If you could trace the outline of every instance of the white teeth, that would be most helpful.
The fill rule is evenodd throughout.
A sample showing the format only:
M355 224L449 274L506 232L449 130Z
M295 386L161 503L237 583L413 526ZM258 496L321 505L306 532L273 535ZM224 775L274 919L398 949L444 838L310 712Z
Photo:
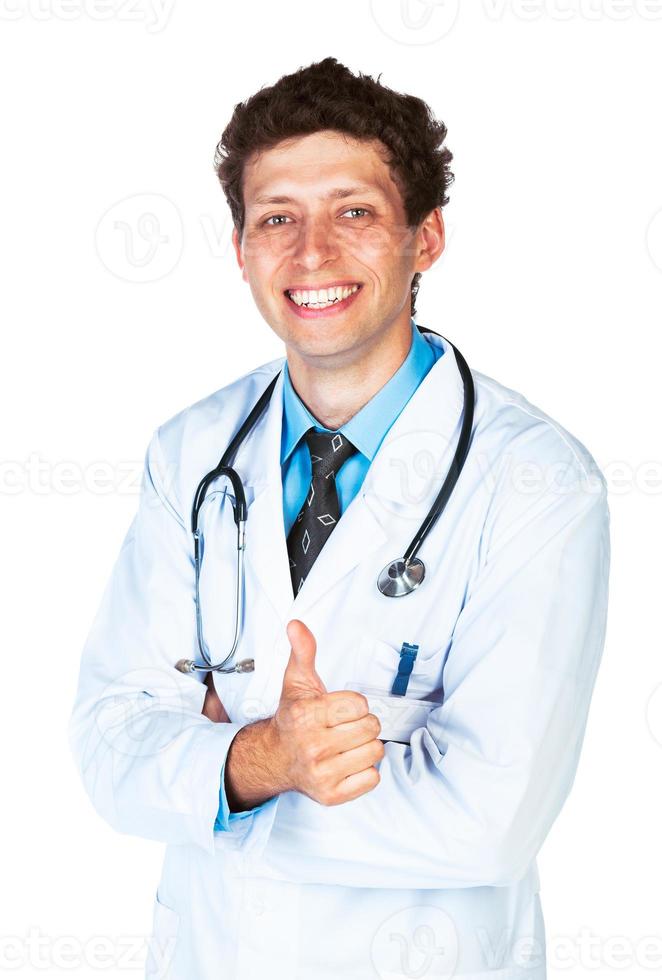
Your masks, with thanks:
M297 290L293 292L288 291L288 295L295 304L300 306L305 305L314 308L324 308L344 299L358 291L359 286L357 284L347 287L338 286L327 289L315 290Z

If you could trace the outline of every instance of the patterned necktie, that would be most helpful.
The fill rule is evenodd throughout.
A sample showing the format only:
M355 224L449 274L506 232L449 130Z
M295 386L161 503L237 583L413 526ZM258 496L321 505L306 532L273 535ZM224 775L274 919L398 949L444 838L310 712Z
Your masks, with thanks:
M296 595L340 517L339 505L335 481L336 474L345 461L358 450L340 433L318 431L312 427L304 434L311 456L312 477L307 496L288 534L287 543L293 589Z

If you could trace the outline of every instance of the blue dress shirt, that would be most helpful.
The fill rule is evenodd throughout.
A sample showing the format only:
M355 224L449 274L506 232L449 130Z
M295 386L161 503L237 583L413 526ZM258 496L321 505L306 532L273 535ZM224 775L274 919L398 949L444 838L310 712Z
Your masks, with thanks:
M292 385L286 360L284 373L283 396L283 418L281 444L281 465L285 535L287 535L309 491L312 474L310 455L304 434L312 426L321 431L339 431L356 447L357 452L347 460L337 472L335 479L341 515L359 490L369 467L385 436L421 382L443 351L426 341L411 318L412 339L408 355L395 373L356 414L337 430L330 430L318 422L298 396ZM223 765L220 779L219 808L214 827L215 831L227 830L230 823L260 809L263 804L246 811L230 813L225 790Z

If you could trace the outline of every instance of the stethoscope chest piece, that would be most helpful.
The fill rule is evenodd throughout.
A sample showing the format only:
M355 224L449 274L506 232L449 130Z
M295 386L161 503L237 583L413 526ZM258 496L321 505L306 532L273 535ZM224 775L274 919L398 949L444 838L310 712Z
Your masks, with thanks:
M414 556L408 563L404 558L396 559L383 568L379 575L377 582L379 590L382 594L388 597L397 597L407 595L414 591L422 582L425 576L425 566L422 560Z

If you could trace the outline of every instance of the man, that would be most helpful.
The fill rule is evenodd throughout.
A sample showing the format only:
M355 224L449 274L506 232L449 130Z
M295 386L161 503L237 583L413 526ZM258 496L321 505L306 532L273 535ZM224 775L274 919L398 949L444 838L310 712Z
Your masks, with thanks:
M218 147L216 167L233 215L236 258L260 313L285 344L286 356L261 366L159 426L148 446L141 500L84 650L70 737L86 788L101 815L118 830L167 842L146 975L179 978L348 978L431 976L539 980L547 975L536 855L572 786L604 639L609 568L609 517L604 479L588 452L574 437L520 395L473 371L476 405L469 454L449 503L420 550L426 578L409 596L390 598L377 589L377 575L408 546L432 505L453 457L463 417L463 385L454 348L436 333L421 334L413 317L419 280L444 251L443 205L451 178L444 128L419 99L397 93L329 58L287 76L237 107ZM181 674L173 666L184 657L198 662L190 515L197 484L217 462L261 394L276 379L268 406L232 462L247 491L245 615L237 660L254 659L255 671ZM221 478L210 486L199 516L205 544L199 592L204 634L213 662L222 660L234 640L235 490ZM405 676L402 704L432 701L431 713L402 740L387 739L367 697L373 689L388 695Z

